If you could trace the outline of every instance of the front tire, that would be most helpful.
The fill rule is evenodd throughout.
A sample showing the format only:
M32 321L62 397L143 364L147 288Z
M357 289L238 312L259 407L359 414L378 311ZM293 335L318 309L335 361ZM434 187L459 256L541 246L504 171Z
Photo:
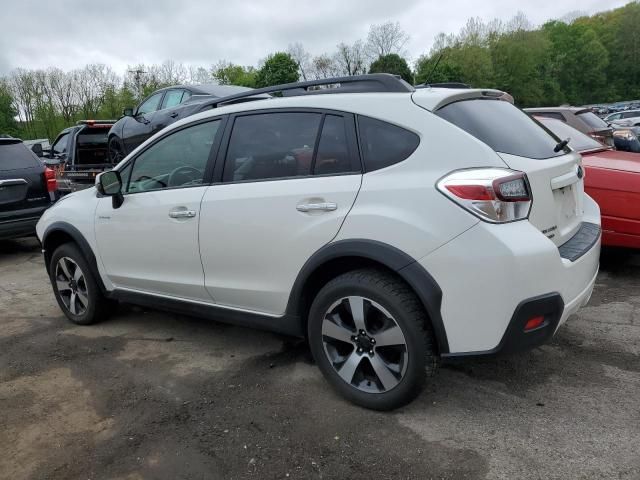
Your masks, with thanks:
M61 309L71 322L81 325L89 325L105 319L112 311L113 303L104 297L88 264L76 245L69 242L58 247L51 256L49 267L50 279L56 299Z
M330 281L320 290L311 307L309 315L308 332L309 343L314 359L329 382L339 393L354 403L367 408L378 410L389 410L402 406L414 399L422 390L427 376L435 372L437 358L434 338L423 306L413 291L402 281L389 272L376 269L362 269L343 274Z

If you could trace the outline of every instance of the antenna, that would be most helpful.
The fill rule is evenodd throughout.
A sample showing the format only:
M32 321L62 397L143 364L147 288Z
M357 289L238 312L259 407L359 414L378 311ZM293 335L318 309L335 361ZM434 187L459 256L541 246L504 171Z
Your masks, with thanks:
M438 58L434 66L429 74L426 78L424 83L425 85L429 85L430 82L429 81L432 77L436 70L440 62L444 55L444 53L441 53Z

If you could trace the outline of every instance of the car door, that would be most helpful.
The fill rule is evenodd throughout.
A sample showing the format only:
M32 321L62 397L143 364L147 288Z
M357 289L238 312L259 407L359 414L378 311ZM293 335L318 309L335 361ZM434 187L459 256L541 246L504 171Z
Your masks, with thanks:
M124 203L118 208L113 207L111 198L101 198L95 213L95 234L101 260L109 280L118 288L199 301L212 301L204 287L204 279L198 244L198 224L201 200L207 188L207 168L210 155L221 135L221 118L186 126L160 138L120 169L123 182Z
M160 130L173 123L181 118L180 113L182 110L180 104L190 97L190 92L183 89L168 89L165 93L160 109L154 115L154 132Z
M216 183L207 190L203 199L200 220L200 241L206 288L220 306L278 315L284 312L292 285L305 262L317 251L335 237L354 202L361 184L361 173L353 115L315 111L275 111L239 115L229 121L225 138L226 149L219 154L215 174Z
M139 105L133 117L126 122L123 128L123 142L127 153L129 153L152 135L154 126L154 117L161 104L164 92L159 92L150 96Z

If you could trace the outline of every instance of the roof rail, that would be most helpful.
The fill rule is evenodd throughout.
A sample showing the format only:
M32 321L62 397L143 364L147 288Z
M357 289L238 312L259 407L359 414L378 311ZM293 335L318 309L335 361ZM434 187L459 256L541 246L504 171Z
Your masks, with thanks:
M426 84L428 83L421 84L416 86L416 88L440 88L463 89L470 89L471 87L470 85L460 82L443 82L441 83L432 83Z
M216 98L201 104L200 110L246 101L254 100L253 96L276 93L280 93L284 96L294 96L324 94L382 92L409 93L415 91L414 87L397 76L383 73L372 74L338 77L291 83L250 90L225 97ZM265 95L254 99L266 98Z

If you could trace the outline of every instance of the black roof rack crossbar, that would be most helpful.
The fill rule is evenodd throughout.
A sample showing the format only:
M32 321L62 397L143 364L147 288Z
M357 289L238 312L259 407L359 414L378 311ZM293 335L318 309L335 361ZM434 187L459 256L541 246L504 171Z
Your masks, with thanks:
M239 102L252 100L254 96L260 95L257 99L265 98L264 94L280 93L284 96L295 96L317 94L350 93L381 92L410 93L414 91L413 87L398 76L382 73L339 77L283 84L251 90L228 96L210 100L201 104L201 110Z

